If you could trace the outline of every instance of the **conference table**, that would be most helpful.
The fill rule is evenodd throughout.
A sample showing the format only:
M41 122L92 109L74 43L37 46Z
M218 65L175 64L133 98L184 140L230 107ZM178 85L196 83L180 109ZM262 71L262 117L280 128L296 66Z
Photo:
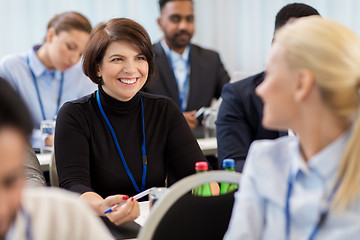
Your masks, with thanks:
M197 139L199 145L205 156L216 156L217 154L217 140L214 136L213 138L201 138ZM40 154L36 154L39 161L40 165L42 171L49 171L49 166L51 159L51 153L38 153Z

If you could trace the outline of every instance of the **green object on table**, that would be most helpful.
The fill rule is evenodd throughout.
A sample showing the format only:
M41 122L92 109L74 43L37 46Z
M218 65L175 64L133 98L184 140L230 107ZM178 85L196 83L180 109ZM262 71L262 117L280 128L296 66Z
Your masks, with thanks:
M207 183L200 186L194 188L193 195L200 196L212 196L210 185L211 184ZM195 165L195 169L197 173L199 173L203 172L208 171L208 163L204 161L205 162L197 162Z
M220 185L220 194L226 194L237 190L238 189L238 185L236 184L232 184L224 182L223 181ZM235 163L234 159L224 159L222 165L224 170L226 171L230 171L235 172L234 166L235 168Z

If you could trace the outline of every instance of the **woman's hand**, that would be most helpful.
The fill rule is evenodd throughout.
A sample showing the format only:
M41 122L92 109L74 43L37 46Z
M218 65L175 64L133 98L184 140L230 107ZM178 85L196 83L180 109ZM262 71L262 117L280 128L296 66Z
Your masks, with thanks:
M94 192L84 192L80 197L81 199L86 201L96 213L100 216L105 216L112 222L117 225L121 225L121 224L135 220L140 214L140 210L138 202L132 198L125 195L116 195L108 196L107 198L103 199L101 196ZM117 204L121 204L122 203L126 203L123 205L118 207L111 212L106 214L104 214L105 211Z
M140 214L140 210L138 202L132 198L128 198L128 196L122 195L114 195L108 197L104 199L101 205L102 212L104 212L111 207L115 205L120 203L124 203L124 205L118 207L113 210L113 211L106 214L105 215L108 219L116 225L120 225L127 222L130 222L136 219Z

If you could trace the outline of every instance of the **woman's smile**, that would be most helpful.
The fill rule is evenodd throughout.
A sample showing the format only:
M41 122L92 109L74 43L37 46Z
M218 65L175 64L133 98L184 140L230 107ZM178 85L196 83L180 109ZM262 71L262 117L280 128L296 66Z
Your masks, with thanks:
M133 78L118 78L118 80L122 83L126 85L132 85L136 83L139 79L139 77L135 77Z

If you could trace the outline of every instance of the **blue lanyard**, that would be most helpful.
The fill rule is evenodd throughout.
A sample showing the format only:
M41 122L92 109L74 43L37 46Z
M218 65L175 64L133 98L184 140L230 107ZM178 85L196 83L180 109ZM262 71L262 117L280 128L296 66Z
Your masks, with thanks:
M139 189L139 188L127 165L124 157L118 142L115 132L102 107L99 95L99 91L96 92L97 102L98 106L104 119L110 130L115 144L127 174L129 177L136 191L139 192L143 191L145 189L145 185L147 169L147 158L145 144L145 133L144 114L144 110L142 98L139 94L140 98L142 111L142 130L143 134L142 151L142 155L143 171L141 189Z
M186 69L187 71L185 79L183 86L182 91L179 91L180 107L180 108L183 113L186 109L186 105L185 104L187 96L188 85L190 72L190 48L189 50L188 57L186 65ZM169 53L167 53L170 65L175 78L178 85L179 87L179 83L180 83L175 74L175 68L172 62L171 54L172 50L170 48L168 52Z
M36 77L30 66L29 60L29 56L27 56L27 63L29 67L29 69L33 78L33 80L36 90L39 103L42 114L43 120L44 120L48 119L46 118L44 109L43 104L41 98L39 89ZM59 92L57 101L57 105L56 114L55 114L56 116L59 110L61 99L63 87L64 78L64 74L62 71L61 76L61 78Z
M331 201L340 184L340 182L338 182L335 186L333 190L326 200L326 207L321 211L319 220L315 226L309 238L309 240L314 240L319 230L323 225L325 222L329 212L330 204ZM289 240L290 238L290 198L293 186L294 176L291 172L289 177L288 184L288 189L286 197L286 204L285 208L286 220L286 240Z

